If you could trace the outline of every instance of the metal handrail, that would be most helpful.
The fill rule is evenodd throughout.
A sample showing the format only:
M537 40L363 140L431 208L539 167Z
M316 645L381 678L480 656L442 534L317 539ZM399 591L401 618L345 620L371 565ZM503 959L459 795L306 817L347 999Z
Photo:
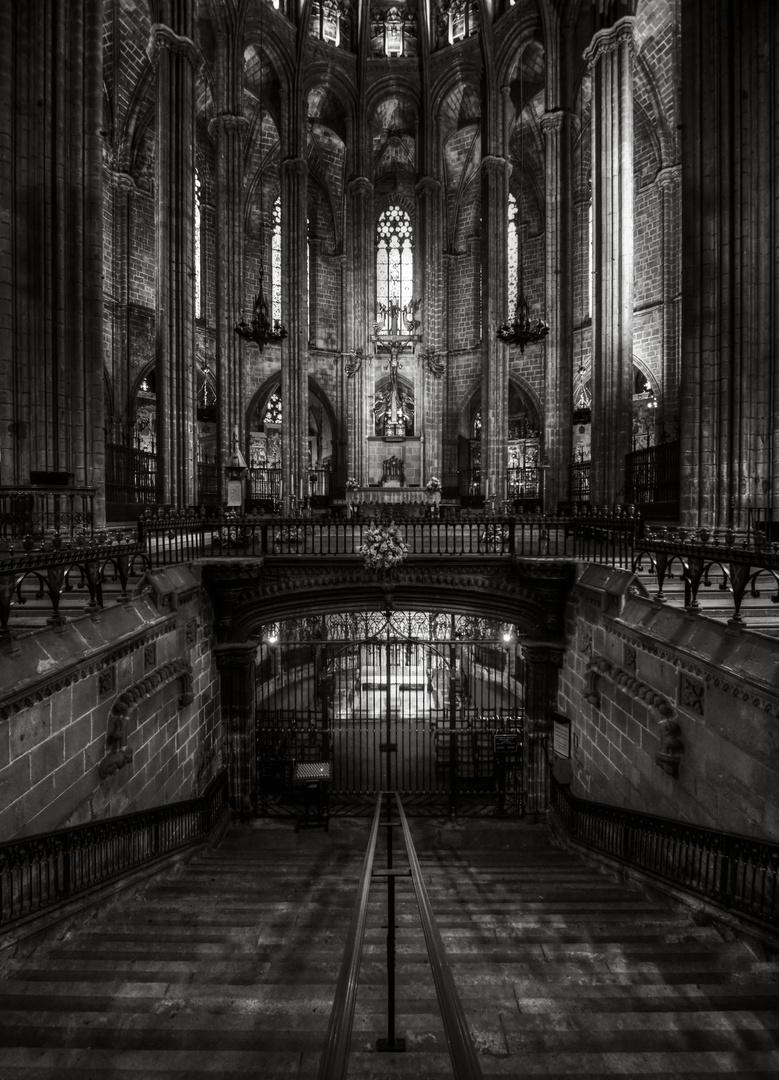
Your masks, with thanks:
M408 824L400 797L396 792L396 798L411 871L411 877L418 905L446 1038L455 1080L482 1080L483 1075L469 1031L463 1008L453 977L423 878Z
M378 798L367 849L359 882L358 889L338 980L328 1028L327 1037L318 1072L318 1080L343 1080L347 1074L349 1052L351 1041L359 973L367 918L369 896L382 800L381 793Z
M455 1080L483 1080L483 1076L432 908L399 794L395 792L410 869L410 874L416 897ZM337 985L324 1048L316 1080L346 1080L362 951L376 843L380 821L382 798L381 792L378 799ZM392 875L394 871L388 870L384 874Z

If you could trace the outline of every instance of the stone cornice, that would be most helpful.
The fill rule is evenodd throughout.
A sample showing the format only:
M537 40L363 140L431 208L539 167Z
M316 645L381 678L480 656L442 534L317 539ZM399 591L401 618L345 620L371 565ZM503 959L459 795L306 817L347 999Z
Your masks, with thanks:
M59 691L99 672L126 656L147 646L166 634L176 631L176 616L170 616L150 629L135 633L117 645L106 646L95 651L88 660L62 665L39 680L26 683L23 688L4 697L0 702L0 720L4 720L52 696Z
M611 27L603 29L595 33L590 44L583 54L583 59L591 70L601 57L616 50L624 44L628 45L631 52L635 54L635 41L634 26L636 21L634 16L625 16L615 22Z
M779 692L768 686L748 686L746 680L737 674L699 658L684 654L670 646L662 645L648 634L628 627L616 620L609 619L603 621L614 636L672 665L678 669L703 680L706 685L730 694L736 699L745 701L773 716L779 717Z

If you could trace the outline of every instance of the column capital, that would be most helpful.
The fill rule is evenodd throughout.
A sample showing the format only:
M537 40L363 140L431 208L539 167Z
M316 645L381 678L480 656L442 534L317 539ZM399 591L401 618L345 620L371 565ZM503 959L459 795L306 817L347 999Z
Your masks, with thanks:
M218 669L231 668L245 668L250 666L256 661L257 647L256 642L227 642L214 646L214 655L216 663Z
M209 122L208 127L209 134L213 140L217 133L228 133L235 132L239 134L243 140L249 132L249 122L246 117L241 114L225 113L216 114Z
M129 195L136 193L137 189L134 177L128 172L121 170L110 170L109 175L110 183L115 190L121 193Z
M420 199L430 196L438 196L442 186L440 181L430 176L423 176L417 183L415 187L415 192Z
M366 176L358 176L347 182L347 190L349 194L355 197L367 198L372 196L373 192L373 184Z
M657 171L655 178L655 183L662 189L668 189L679 183L681 176L681 166L678 164L666 166Z
M282 171L288 175L293 174L300 178L307 178L308 174L308 167L306 159L301 156L294 156L283 159L282 166Z
M507 174L510 168L510 163L507 158L492 155L488 155L482 158L481 164L483 173L489 175L496 175Z
M621 45L627 45L631 52L635 52L635 36L634 32L635 16L624 16L609 27L595 33L590 44L583 54L583 58L591 70L601 56L616 51Z
M199 48L193 40L185 36L179 35L170 27L161 23L155 23L151 25L149 40L146 50L147 55L153 67L157 66L160 50L164 48L188 60L195 70L199 65L201 57Z
M570 111L561 108L547 111L540 117L540 125L544 135L549 135L559 133L562 129L565 120L574 116Z

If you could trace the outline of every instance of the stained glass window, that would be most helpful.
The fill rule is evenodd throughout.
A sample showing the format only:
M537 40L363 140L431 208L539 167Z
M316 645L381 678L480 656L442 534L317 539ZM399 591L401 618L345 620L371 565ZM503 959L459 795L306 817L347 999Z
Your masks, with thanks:
M377 228L376 241L377 246L376 259L377 304L387 308L392 304L402 308L411 302L413 294L413 262L412 227L409 215L399 206L392 205L380 215ZM381 332L389 333L391 328L389 322L385 321Z
M281 203L280 196L274 201L272 221L271 272L271 316L274 322L281 322Z
M519 228L518 209L515 196L510 193L508 199L507 257L508 311L513 312L516 306L518 282L518 260Z
M201 209L202 187L199 173L195 170L194 228L194 243L195 249L194 253L195 267L195 318L199 320L202 316L202 271L201 260L202 256L201 243Z
M264 418L264 424L279 425L282 423L282 406L280 394L274 391L269 397Z

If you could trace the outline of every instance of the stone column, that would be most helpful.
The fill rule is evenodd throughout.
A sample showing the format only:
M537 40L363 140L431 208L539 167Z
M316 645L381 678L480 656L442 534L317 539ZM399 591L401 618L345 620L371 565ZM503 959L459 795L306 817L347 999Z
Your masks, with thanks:
M235 332L235 325L239 320L244 288L244 215L243 211L244 143L249 124L244 116L235 112L222 112L213 117L209 125L209 131L215 143L216 157L216 357L217 379L217 463L221 502L226 502L227 467L233 452L233 440L237 432L239 448L245 453L245 422L243 396L243 350L256 347L243 342Z
M444 360L441 336L442 318L442 275L443 225L441 210L441 183L428 175L416 184L417 206L417 266L419 289L415 294L421 298L423 341L420 351L435 350ZM419 384L424 413L419 415L419 434L423 438L420 483L424 484L431 475L441 475L443 448L443 382L430 374L425 363L420 362Z
M228 776L228 797L231 810L245 819L253 816L257 791L256 770L255 671L256 645L248 643L230 643L215 646L215 657L220 676L221 721L226 739Z
M625 501L625 456L631 449L632 421L632 325L634 285L633 221L634 213L633 152L633 97L634 17L626 15L609 28L597 31L584 55L592 74L592 107L593 266L594 280L592 321L593 369L591 499L598 505Z
M375 274L373 204L373 186L366 176L358 176L347 185L349 236L349 252L347 262L347 324L350 328L350 339L345 344L346 350L360 350L365 357L372 354L371 327L374 311L374 280ZM364 361L350 378L351 388L348 413L349 437L347 475L355 477L366 485L368 480L368 471L366 435L373 433L368 431L368 404L366 400L367 375Z
M103 0L85 0L77 4L4 4L0 16L0 207L0 241L3 253L0 280L0 476L3 483L29 483L31 470L71 472L77 484L97 487L95 512L98 524L104 520L103 166L102 126Z
M681 255L679 240L680 183L680 166L670 166L660 170L655 180L660 190L662 210L662 285L663 362L660 408L660 419L666 429L676 435L674 419L678 414L680 365L679 346L680 281Z
M157 279L156 292L157 500L178 507L194 504L195 497L195 255L194 232L195 170L195 69L199 54L192 37L194 14L191 5L170 5L179 15L176 27L153 23L147 53L156 69L156 124L157 128L155 194Z
M572 388L573 384L572 339L572 254L571 209L573 197L571 179L571 116L566 110L558 109L545 113L540 122L545 138L545 309L550 331L545 341L545 396L544 447L550 464L545 477L544 508L547 513L557 513L558 502L570 499L570 465L572 453Z
M506 266L507 218L509 165L504 157L486 156L482 161L481 209L482 223L481 251L482 255L482 428L481 453L482 491L486 490L486 483L490 483L490 492L500 500L506 497L506 470L507 464L509 348L497 338L497 328L506 318Z
M542 815L547 811L549 799L549 783L546 744L552 733L552 717L556 709L559 671L563 661L563 646L556 643L535 643L521 646L524 665L524 686L525 726L523 784L526 795L525 806L527 814Z
M282 294L282 314L289 335L282 344L282 455L284 492L298 497L302 489L305 494L305 448L308 432L308 384L307 379L308 345L307 219L307 164L303 157L291 157L283 161L281 169L282 264L283 285Z
M110 372L113 394L113 416L114 426L107 431L107 440L129 446L132 435L132 423L130 393L130 333L129 324L131 200L136 190L134 179L128 172L115 170L109 174L113 191L112 238L111 253L113 276L113 302L111 326L111 367Z

